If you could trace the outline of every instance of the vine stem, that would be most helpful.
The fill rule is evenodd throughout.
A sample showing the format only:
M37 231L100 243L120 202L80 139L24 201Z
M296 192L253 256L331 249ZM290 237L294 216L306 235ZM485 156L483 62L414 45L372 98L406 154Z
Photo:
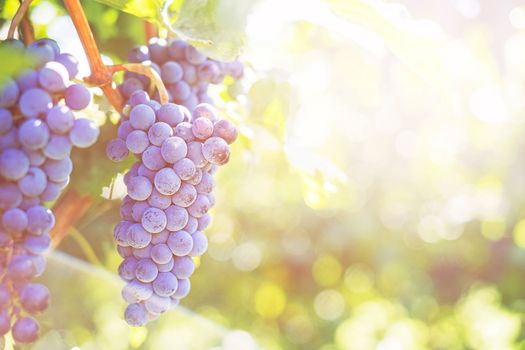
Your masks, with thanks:
M85 81L91 84L100 86L109 101L118 112L121 112L123 105L123 98L117 89L113 86L112 75L112 71L106 67L102 61L99 51L92 32L79 0L63 0L76 29L81 42L84 48L91 70L91 75Z
M145 38L147 43L151 38L152 38L158 35L158 32L156 27L153 23L146 21L144 23Z
M15 15L12 20L8 30L7 39L13 39L17 28L20 23L24 17L30 5L32 0L23 0L20 5Z
M28 11L25 16L23 18L21 23L20 24L22 35L23 40L26 45L26 46L30 44L34 41L34 29L30 20L28 16Z

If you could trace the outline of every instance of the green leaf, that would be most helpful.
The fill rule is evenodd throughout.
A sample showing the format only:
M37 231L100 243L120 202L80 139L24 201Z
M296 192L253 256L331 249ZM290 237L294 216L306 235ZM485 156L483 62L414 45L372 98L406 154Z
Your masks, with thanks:
M197 47L212 58L226 61L231 60L238 56L245 41L245 29L248 15L257 1L212 0L188 0L184 2L176 21L171 29L182 39Z
M0 85L4 83L8 79L15 76L19 73L25 69L30 67L34 63L33 58L28 55L22 50L15 49L11 47L1 46L0 49L0 62L9 62L9 64L0 64Z
M203 52L213 58L225 61L233 60L238 56L245 41L245 29L248 15L257 1L211 0L177 0L173 1L153 0L97 0L97 1L146 20L154 22L170 31L180 38L199 48Z

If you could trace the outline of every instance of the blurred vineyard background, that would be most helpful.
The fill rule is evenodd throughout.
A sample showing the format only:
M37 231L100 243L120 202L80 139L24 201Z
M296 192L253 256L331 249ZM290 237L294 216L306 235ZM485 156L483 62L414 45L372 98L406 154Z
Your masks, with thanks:
M241 136L233 148L231 162L218 173L217 204L208 234L210 247L192 280L192 290L181 308L142 329L130 329L121 318L124 305L119 296L120 283L114 273L120 260L112 242L112 228L118 220L118 198L123 192L121 180L110 180L119 168L104 159L105 142L115 131L115 116L92 107L88 115L103 124L103 138L94 149L77 152L71 192L90 207L52 254L44 280L52 289L53 307L41 318L45 333L33 349L262 349L439 350L471 349L492 350L525 349L525 98L525 3L515 0L399 0L390 2L346 0L261 0L254 3L219 0L222 19L246 26L241 59L248 67L242 82L229 82L214 91L220 109L239 126ZM82 1L105 61L122 62L131 46L144 41L144 23L138 18L94 1ZM31 18L38 36L56 38L63 50L82 57L81 47L61 3L42 0L34 1ZM13 17L18 1L1 1L3 19ZM4 38L9 21L3 20L2 34ZM107 105L101 96L96 103Z

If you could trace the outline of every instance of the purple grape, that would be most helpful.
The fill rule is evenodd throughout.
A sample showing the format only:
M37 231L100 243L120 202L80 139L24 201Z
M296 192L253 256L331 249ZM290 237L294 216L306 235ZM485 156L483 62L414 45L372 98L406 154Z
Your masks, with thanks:
M67 106L73 110L81 110L87 107L91 100L91 93L88 88L84 85L80 84L73 84L66 89L64 98Z
M172 201L172 197L164 195L159 192L154 188L150 196L147 201L148 205L152 207L161 209L163 210L167 208L171 205Z
M45 156L50 159L56 160L60 160L70 156L72 145L70 140L67 136L59 135L51 135L47 144L42 151Z
M138 175L146 177L147 177L152 183L156 174L156 171L151 170L147 168L144 164L141 164L138 169Z
M61 191L61 186L56 183L52 182L48 182L45 189L40 196L40 200L43 202L47 202L56 200L59 196Z
M51 160L53 159L47 160L44 164L43 169L47 176L50 181L57 182L61 182L67 180L72 171L72 163L70 158L66 158L59 160Z
M148 320L148 314L145 308L142 304L134 303L129 305L128 305L124 313L124 317L127 323L132 326L138 327L142 326L146 324Z
M2 336L8 333L11 327L11 319L7 309L0 308L0 336Z
M113 162L118 162L122 161L126 159L129 153L128 149L126 145L126 142L121 139L113 139L107 144L106 149L106 154L110 160L115 161Z
M129 104L133 107L140 104L146 104L149 100L150 102L150 98L147 92L142 90L138 90L134 92L130 96L129 100Z
M5 210L10 208L14 208L18 206L22 203L23 196L19 189L15 184L9 183L0 183L0 210Z
M203 255L206 251L208 247L208 241L205 235L200 231L196 231L196 232L192 234L193 244L192 250L191 251L188 255L195 257L197 257Z
M46 113L53 105L51 97L45 90L38 88L32 88L23 92L20 98L19 105L20 112L27 118L35 118ZM2 106L1 101L0 106Z
M156 173L154 180L154 186L161 194L166 195L172 195L176 193L179 189L181 185L181 181L172 168L163 168Z
M202 147L202 153L205 159L211 163L218 165L222 165L228 162L230 154L230 150L228 145L226 141L219 137L212 137L205 141Z
M172 258L172 254L171 251L167 245L163 243L156 245L152 247L151 252L151 257L153 261L157 264L165 264L169 262Z
M39 331L39 327L37 321L30 317L22 317L16 321L13 325L12 330L12 335L15 341L21 343L31 343L35 341L38 337Z
M204 140L210 137L213 133L214 127L212 121L209 119L204 117L200 117L196 119L195 119L192 124L192 130L193 134L196 138L200 140Z
M184 256L188 254L192 251L193 245L193 241L192 237L188 232L184 231L179 231L175 232L172 232L168 238L167 244L173 255L178 256Z
M73 55L66 53L61 53L63 54L59 54L56 58L56 61L62 64L67 70L68 71L69 79L72 79L76 77L79 71L78 66L79 62L78 61Z
M178 231L185 227L188 221L188 212L183 208L179 207L175 205L171 205L171 206L164 210L167 218L167 223L166 228L170 231Z
M150 59L148 47L143 45L139 46L135 46L129 53L128 56L128 61L132 63L138 63L149 60Z
M171 61L164 63L161 68L161 75L162 79L165 84L173 84L181 80L183 75L183 72L181 67L178 63Z
M156 314L160 314L165 312L168 311L171 306L171 301L169 297L163 297L156 295L158 294L153 294L151 298L147 299L144 304L145 308L151 313Z
M91 120L84 118L80 118L75 120L73 126L70 131L69 138L74 146L81 148L87 148L95 143L100 133L99 129L95 123Z
M187 157L191 160L192 160L195 165L200 168L204 167L207 163L208 162L206 158L204 157L203 152L203 145L201 142L195 141L191 141L193 142L188 143L188 148Z
M120 264L118 268L118 273L121 278L125 280L130 281L136 277L135 272L136 274L138 260L131 256L130 256L126 258L120 263Z
M183 70L183 80L187 82L189 84L195 84L198 80L197 76L197 72L195 66L187 62L183 61L179 62Z
M159 233L154 235L153 235L151 243L152 245L156 245L160 243L166 243L170 233L168 230L164 230Z
M185 231L191 234L193 234L198 228L198 220L190 215L188 219L188 223L186 225L183 229Z
M52 61L46 63L39 72L38 77L40 86L52 93L62 92L66 88L66 84L69 80L69 73L65 66L58 62Z
M153 289L156 294L162 297L168 297L174 294L177 289L178 285L178 281L176 277L170 272L161 272L152 284Z
M66 106L61 106L57 105L50 109L47 114L46 119L49 128L53 133L58 134L65 134L70 131L74 124L74 116L71 110Z
M133 153L138 154L143 153L150 144L148 136L143 130L132 130L127 136L125 140L127 148Z
M208 194L212 192L214 185L214 181L213 176L208 173L203 171L201 181L194 188L198 191L196 192L203 194L203 193Z
M28 232L34 235L40 235L45 232L49 232L55 225L55 217L52 211L47 208L40 205L35 205L28 209L27 210L27 218L28 222L27 229Z
M149 208L144 211L142 216L141 221L143 228L147 231L151 233L158 233L166 228L167 220L166 215L163 210L156 208Z
M126 79L123 84L119 86L120 93L121 92L124 96L124 97L128 98L135 92L144 90L144 83L138 78L132 77L127 79Z
M198 194L196 199L193 204L188 207L187 209L189 214L196 218L199 218L206 214L210 208L210 203L208 197L204 195L200 194Z
M215 79L220 73L220 72L219 68L215 62L208 60L198 66L197 70L197 74L200 81L203 81L210 82Z
M203 63L206 61L207 57L203 54L199 52L198 51L195 47L191 46L187 46L185 50L185 57L188 62L194 65L198 65Z
M173 168L175 172L180 178L180 179L185 181L190 179L195 175L196 171L196 167L194 163L189 159L188 158L184 158L179 160L174 164Z
M145 230L141 224L134 224L129 227L128 232L128 241L130 246L134 248L144 248L150 244L152 238L151 233Z
M31 69L27 70L26 70L19 75L16 80L20 91L24 91L29 89L38 87L38 85L39 75L37 71Z
M191 88L189 84L187 82L183 81L179 81L173 84L169 84L167 88L172 97L175 102L180 103L188 98L191 94Z
M145 104L140 104L134 107L133 107L131 111L129 116L129 120L133 128L146 131L154 124L155 120L155 113L153 109L149 106Z
M161 146L161 155L165 162L170 164L174 164L178 161L186 157L187 151L188 151L187 146L184 140L177 136L173 136L165 139Z
M197 192L196 188L192 185L187 183L183 183L177 192L171 196L171 201L172 199L173 204L186 208L190 206L195 201L197 196Z
M211 222L211 216L208 214L206 214L201 217L197 219L198 223L198 227L196 228L200 231L202 231L204 230L208 227Z
M172 269L172 273L179 279L186 279L190 277L193 273L195 270L195 264L190 256L182 256L180 257L176 257L174 260L173 268Z
M38 40L28 46L27 52L35 57L37 62L36 63L37 66L41 66L47 62L55 59L56 53L54 48L44 41Z
M17 180L25 176L29 168L29 159L23 151L16 149L5 149L0 155L0 175L9 180Z
M17 101L20 92L18 86L15 81L11 79L7 79L3 84L0 89L0 107L5 108L11 107L15 105Z
M150 181L146 177L140 176L136 176L131 179L128 187L127 188L129 196L133 199L138 201L142 201L147 199L150 195L153 187Z
M39 149L45 146L48 141L49 137L49 130L47 125L38 119L31 119L22 123L18 131L18 137L22 146L27 148L33 150Z
M119 246L126 247L130 246L130 238L129 229L133 224L132 222L128 221L123 221L116 225L113 231L113 236L115 241Z
M3 135L0 135L0 150L1 150L9 148L15 148L19 146L19 144L17 136L17 132L16 128L13 128L7 132Z
M192 112L192 120L195 121L200 118L206 118L215 123L218 119L216 110L212 105L205 103L201 103L195 107Z
M158 38L153 38L148 42L148 47L150 55L150 59L154 61L159 64L161 64L168 60L168 51L166 45L167 45L166 40Z
M170 58L171 58L178 61L185 59L185 50L188 45L188 44L181 40L177 39L173 39L168 45L168 51Z
M224 119L215 123L214 128L213 136L215 136L224 139L228 144L232 144L237 138L237 130L233 124L229 121Z
M142 161L145 166L151 170L157 171L161 169L167 165L163 158L161 152L161 148L153 145L151 145L142 153Z
M148 203L145 201L138 201L140 202L135 202L132 206L131 215L134 221L140 222L143 214L147 208L148 209L150 207Z
M170 252L170 258L169 258L167 263L163 264L157 264L159 272L168 272L172 270L174 261L173 258Z
M164 122L156 122L148 131L148 136L149 140L153 145L157 146L161 146L165 140L173 135L173 131L172 127L168 124Z
M0 284L0 309L5 310L6 306L9 304L11 298L11 294L8 287L4 284Z
M173 294L172 298L183 298L189 294L191 287L191 285L189 279L178 279L178 286L177 291Z
M196 172L195 173L191 178L187 180L187 183L191 184L195 186L201 181L203 172L202 171L200 168L196 168Z
M27 311L32 314L39 313L44 311L48 308L50 300L50 294L48 288L41 284L36 284L30 283L23 288L20 293L20 301L23 308Z
M132 251L133 256L134 256L137 258L148 258L150 257L151 245L149 245L143 248L133 248Z
M12 128L13 124L13 118L12 114L9 110L4 108L0 108L0 135L2 135L6 133Z
M142 259L137 262L135 270L136 279L144 283L150 283L156 278L158 274L158 270L157 266L153 260L149 259Z
M153 294L153 290L150 283L144 283L136 279L135 279L130 282L124 287L124 290L128 290L129 294L133 295L139 300L146 300L150 298Z
M51 243L51 239L47 233L39 236L29 236L25 238L23 246L28 252L32 254L39 255L43 254L49 250Z
M164 122L171 126L171 127L175 127L184 120L184 113L181 106L171 103L163 104L156 113L159 121Z
M36 167L30 167L27 173L23 178L18 181L18 185L22 193L26 196L30 197L34 197L38 196L43 193L47 185L47 180L46 175L40 168Z
M119 139L126 140L128 135L134 130L131 124L128 120L122 121L118 128L118 132L117 134Z

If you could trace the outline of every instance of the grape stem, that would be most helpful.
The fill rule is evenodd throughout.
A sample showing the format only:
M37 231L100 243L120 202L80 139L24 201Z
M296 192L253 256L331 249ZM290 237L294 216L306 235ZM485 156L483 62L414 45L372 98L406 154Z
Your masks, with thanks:
M13 39L18 26L24 17L30 5L32 0L23 0L20 5L12 20L8 30L7 39Z
M120 71L128 71L140 74L147 76L151 80L152 84L152 88L156 88L159 93L159 101L161 104L165 104L169 102L169 98L168 93L165 87L159 74L150 66L146 65L142 63L128 63L124 64L120 64L107 67L114 73Z
M28 12L27 11L20 24L20 26L23 40L26 45L27 45L31 44L34 40L34 29L28 15L30 13Z
M81 42L84 48L91 70L91 75L85 79L87 83L99 86L103 91L109 101L118 112L121 112L123 105L123 99L119 91L113 85L112 76L112 72L102 61L99 50L82 7L79 0L63 0L76 29Z
M158 33L156 26L153 23L146 21L144 23L145 38L147 43L151 38L158 36Z
M75 190L69 189L62 197L60 201L55 205L53 209L56 219L56 223L50 234L52 239L52 246L57 247L64 238L69 234L71 229L86 213L96 201L90 196L78 194Z

